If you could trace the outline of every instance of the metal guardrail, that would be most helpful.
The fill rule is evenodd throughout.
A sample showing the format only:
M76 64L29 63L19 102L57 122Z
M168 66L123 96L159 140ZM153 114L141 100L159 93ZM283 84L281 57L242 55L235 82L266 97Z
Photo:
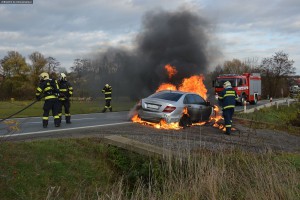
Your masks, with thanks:
M287 106L289 106L291 102L292 103L296 101L295 99L291 99L287 98L287 99L278 100L270 102L266 104L255 107L256 108L247 109L247 107L248 106L244 105L244 110L241 112L247 113L251 113L257 110L259 110L263 108L271 107L272 106L276 106L278 108L279 105L282 104L287 104Z

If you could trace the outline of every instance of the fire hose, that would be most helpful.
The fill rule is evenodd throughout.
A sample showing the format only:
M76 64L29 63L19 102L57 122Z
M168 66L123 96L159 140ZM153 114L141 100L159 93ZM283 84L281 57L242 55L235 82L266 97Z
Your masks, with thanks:
M25 110L37 102L39 100L36 100L34 101L22 109L15 113L5 118L0 120L0 123L6 120L19 113Z

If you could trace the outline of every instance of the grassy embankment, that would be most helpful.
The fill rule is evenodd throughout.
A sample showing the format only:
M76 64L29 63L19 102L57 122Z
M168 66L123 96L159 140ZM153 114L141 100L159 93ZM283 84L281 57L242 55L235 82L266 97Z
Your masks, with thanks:
M300 154L276 154L271 152L259 154L253 154L236 150L215 153L206 151L199 152L197 156L186 159L171 159L161 160L128 152L102 143L98 138L86 139L66 139L11 143L5 142L0 143L0 196L2 200L11 199L291 199L300 199Z
M285 105L280 105L278 108L275 106L270 107L261 109L252 113L248 113L246 114L242 112L238 113L235 113L235 117L240 118L242 118L250 120L247 124L253 127L254 128L269 128L286 131L297 135L300 135L300 103L298 103L300 102L294 103L289 106Z

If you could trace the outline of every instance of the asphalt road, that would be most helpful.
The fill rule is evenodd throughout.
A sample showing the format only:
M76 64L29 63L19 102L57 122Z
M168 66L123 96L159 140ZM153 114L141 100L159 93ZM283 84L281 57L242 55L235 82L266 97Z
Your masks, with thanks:
M9 119L5 121L0 124L0 138L5 138L9 137L11 138L21 136L30 135L45 134L52 133L57 132L55 133L70 131L74 131L81 130L84 134L84 130L104 126L110 126L131 123L128 116L128 112L109 112L105 113L99 113L85 114L75 115L71 118L72 123L67 125L63 119L60 127L55 127L53 117L49 117L49 123L47 128L42 127L42 117L37 117L19 118Z
M113 126L132 123L130 120L128 111L118 112L94 113L88 114L73 115L71 120L73 124L66 124L64 119L60 127L54 127L53 117L49 117L49 124L47 128L42 128L42 117L17 118L9 119L1 123L0 124L0 138L5 139L9 139L13 140L17 138L37 138L35 137L41 138L56 134L54 135L70 133L84 134L96 128L109 126L111 127ZM264 101L259 101L257 105L251 105L247 104L247 109L248 109L270 102L267 100L262 100ZM244 111L244 106L237 106L235 111Z

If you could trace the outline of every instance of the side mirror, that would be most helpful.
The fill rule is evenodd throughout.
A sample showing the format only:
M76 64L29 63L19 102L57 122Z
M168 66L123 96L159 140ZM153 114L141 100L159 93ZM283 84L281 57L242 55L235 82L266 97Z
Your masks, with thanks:
M206 103L206 106L211 106L211 104L208 100Z

